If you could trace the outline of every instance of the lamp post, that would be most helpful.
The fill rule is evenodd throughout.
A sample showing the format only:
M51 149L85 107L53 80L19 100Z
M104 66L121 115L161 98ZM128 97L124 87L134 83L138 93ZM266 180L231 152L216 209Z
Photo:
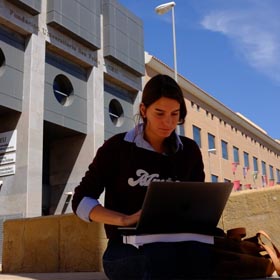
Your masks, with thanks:
M208 154L209 168L210 179L212 182L212 174L211 165L210 154L213 153L211 154L216 154L216 148L210 148L212 149L208 149Z
M175 19L174 6L177 4L173 1L163 4L162 4L156 7L155 10L157 14L162 15L166 13L171 9L172 11L172 22L173 40L173 44L174 62L174 78L177 83L177 65L176 48L176 44L175 27Z

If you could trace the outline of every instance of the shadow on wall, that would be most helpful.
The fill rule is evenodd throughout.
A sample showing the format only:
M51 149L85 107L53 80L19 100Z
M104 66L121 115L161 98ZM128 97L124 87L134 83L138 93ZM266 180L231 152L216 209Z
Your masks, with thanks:
M71 200L72 194L64 191L76 162L86 136L82 133L78 133L69 129L52 124L45 121L44 125L43 172L43 181L42 204L42 214L45 215L62 214L66 212L67 207ZM61 200L64 201L62 206L59 207Z

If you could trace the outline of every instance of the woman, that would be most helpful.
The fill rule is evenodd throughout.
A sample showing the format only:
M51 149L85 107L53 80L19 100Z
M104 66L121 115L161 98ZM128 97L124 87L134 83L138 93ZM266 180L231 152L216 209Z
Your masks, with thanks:
M195 262L186 269L186 264L192 260L197 253L201 257L199 245L194 242L174 243L155 243L142 246L138 249L130 245L122 243L122 238L117 227L134 225L138 221L147 187L152 180L168 181L204 181L205 177L202 156L199 148L194 141L186 137L178 136L176 132L177 125L184 123L187 112L182 92L175 80L168 76L160 74L150 79L143 90L142 100L139 109L142 122L129 132L116 135L106 141L99 150L80 184L75 190L72 203L73 211L84 220L104 223L107 236L109 240L108 245L103 257L104 270L109 279L173 279L173 277L183 277L186 272L188 276L196 274L197 268ZM103 206L99 203L98 198L105 189L105 205ZM206 255L203 250L202 255Z

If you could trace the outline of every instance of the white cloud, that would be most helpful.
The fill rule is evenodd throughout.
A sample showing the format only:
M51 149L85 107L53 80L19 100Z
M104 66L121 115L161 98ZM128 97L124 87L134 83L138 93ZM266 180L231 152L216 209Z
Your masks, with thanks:
M236 50L243 56L250 65L260 72L279 82L280 82L280 29L280 23L277 19L278 15L276 13L278 9L274 10L267 6L262 5L260 6L255 5L249 7L237 9L228 9L218 10L211 12L203 18L201 25L208 30L221 33L228 37ZM255 4L260 2L252 1Z

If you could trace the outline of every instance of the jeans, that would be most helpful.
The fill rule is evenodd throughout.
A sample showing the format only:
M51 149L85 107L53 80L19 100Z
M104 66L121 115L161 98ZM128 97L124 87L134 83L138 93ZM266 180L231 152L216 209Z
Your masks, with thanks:
M215 259L212 253L211 247L206 244L191 241L187 242L167 243L155 243L143 245L138 248L128 244L124 244L120 241L109 241L103 257L103 265L106 276L111 280L115 280L160 279L183 279L208 278L214 265Z

